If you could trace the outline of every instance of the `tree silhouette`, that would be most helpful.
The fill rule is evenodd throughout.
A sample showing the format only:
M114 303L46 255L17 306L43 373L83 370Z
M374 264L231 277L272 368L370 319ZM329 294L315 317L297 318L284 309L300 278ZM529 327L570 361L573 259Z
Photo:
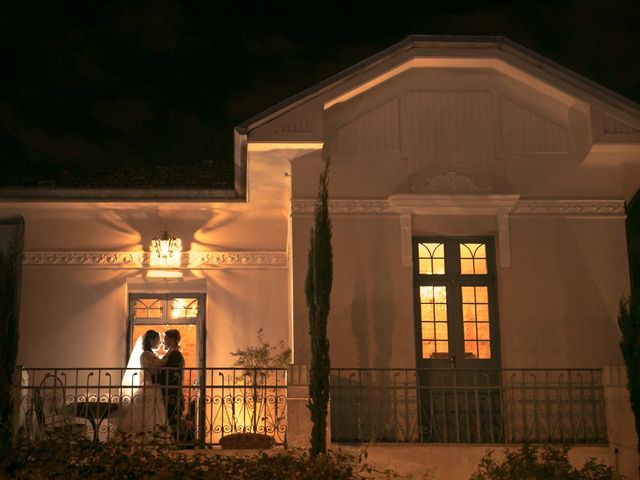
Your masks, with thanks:
M330 369L329 346L327 335L327 320L330 309L330 296L332 285L332 265L331 222L329 217L328 200L328 182L329 160L327 160L324 170L320 176L318 194L315 210L315 216L314 226L311 230L308 260L308 269L305 284L306 299L309 312L309 321L311 345L311 354L309 396L309 406L312 420L311 445L310 454L315 456L326 452L326 421L329 397L329 373Z

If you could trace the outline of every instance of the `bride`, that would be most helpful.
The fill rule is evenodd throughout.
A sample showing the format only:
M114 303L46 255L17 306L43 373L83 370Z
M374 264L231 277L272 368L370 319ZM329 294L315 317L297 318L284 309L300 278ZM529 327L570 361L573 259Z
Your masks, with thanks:
M144 441L152 440L155 435L166 433L167 422L165 405L160 387L155 381L157 369L165 366L166 361L157 357L153 350L157 349L160 343L160 334L154 330L149 330L138 338L131 353L126 372L123 374L121 393L121 414L119 420L119 428L126 435L141 436Z

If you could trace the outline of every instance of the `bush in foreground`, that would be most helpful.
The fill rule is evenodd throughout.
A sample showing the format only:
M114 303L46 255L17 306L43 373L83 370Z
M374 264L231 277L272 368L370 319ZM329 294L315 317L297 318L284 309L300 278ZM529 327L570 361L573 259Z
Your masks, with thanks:
M477 472L473 474L470 480L607 480L614 479L612 468L591 458L581 469L576 469L568 461L568 447L552 447L548 446L543 448L526 445L519 449L507 450L505 460L501 462L496 461L491 452L487 453L480 462Z
M362 462L363 455L358 458L341 452L311 457L306 452L293 450L272 451L268 454L262 453L243 457L218 455L211 452L181 452L166 446L160 447L133 448L124 443L113 442L99 443L84 439L59 437L37 442L26 443L4 452L0 477L31 480L48 479L129 479L185 480L260 479L291 479L302 480L329 479L346 480L366 478L375 478L378 473L383 478L400 478L391 472L378 472Z

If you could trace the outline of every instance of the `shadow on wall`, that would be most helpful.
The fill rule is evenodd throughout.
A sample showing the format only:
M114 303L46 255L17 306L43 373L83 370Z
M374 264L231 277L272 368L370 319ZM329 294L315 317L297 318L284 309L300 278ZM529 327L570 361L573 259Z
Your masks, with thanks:
M353 297L351 313L352 318L351 321L352 331L355 338L357 352L358 356L357 365L362 368L370 368L370 339L368 307L366 288L364 281L363 263L358 255L354 263L354 273L353 277L354 283Z
M197 231L203 226L211 222L212 216L211 210L203 207L196 210L189 209L189 214L185 216L185 210L178 206L144 206L131 210L115 211L111 214L103 217L102 222L111 231L131 238L130 247L148 249L152 239L166 229L173 235L182 239L184 251L191 249L191 243ZM117 245L117 248L122 248L122 245Z
M331 382L339 387L331 393L332 408L337 414L335 419L332 415L332 434L338 437L355 441L366 439L375 439L384 440L394 429L394 397L397 393L398 379L387 371L366 369L379 369L391 367L394 326L396 322L394 299L394 285L390 277L394 259L383 255L364 255L369 259L375 258L377 260L365 263L358 252L352 265L353 293L351 307L351 328L356 341L357 363L348 366L350 370L343 370L339 375L333 374ZM385 246L372 241L370 252L385 251ZM413 341L407 339L409 348Z
M589 257L600 251L601 256L607 254L601 250L608 248L579 230L580 223L574 225L565 220L558 228L558 243L560 247L558 268L564 292L567 292L561 313L564 331L564 336L567 340L565 364L575 367L599 367L603 364L614 363L610 356L611 352L618 356L619 331L617 327L617 319L608 307L602 286L606 281L597 278L602 275ZM598 345L610 348L599 348L598 352L585 350L584 345Z
M394 327L396 322L394 299L394 286L389 274L393 266L381 261L386 256L379 256L377 261L365 264L359 256L355 259L353 277L354 281L351 314L351 326L355 339L358 358L357 367L362 368L387 368L391 366ZM371 251L383 251L386 247L374 244Z
M389 273L394 271L392 263L395 259L388 255L378 255L378 261L374 265L372 280L373 301L371 305L372 311L374 337L377 347L373 364L374 368L386 368L391 367L390 362L392 357L393 339L393 334L396 321L394 299L394 287L393 278ZM379 241L374 246L374 251L382 252L388 249L388 245L382 245ZM412 347L410 339L407 339L407 349ZM381 237L377 236L373 238L379 239Z

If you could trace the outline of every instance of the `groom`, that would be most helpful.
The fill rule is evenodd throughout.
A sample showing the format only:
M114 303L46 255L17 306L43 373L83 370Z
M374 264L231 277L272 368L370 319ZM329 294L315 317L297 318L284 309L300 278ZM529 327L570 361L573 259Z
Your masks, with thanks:
M184 404L182 392L183 372L185 362L184 358L179 349L179 344L181 339L180 332L174 329L170 329L165 332L164 337L164 346L167 352L163 358L167 360L166 367L159 374L158 383L161 387L162 392L167 411L167 419L173 435L176 440L179 440L178 430Z

